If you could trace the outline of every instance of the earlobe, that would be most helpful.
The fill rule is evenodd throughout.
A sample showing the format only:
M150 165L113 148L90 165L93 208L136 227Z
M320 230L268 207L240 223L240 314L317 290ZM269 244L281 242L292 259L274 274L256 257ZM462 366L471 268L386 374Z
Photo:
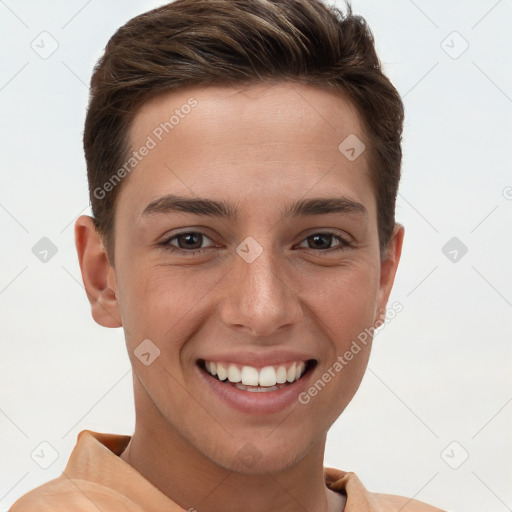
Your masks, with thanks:
M115 272L109 260L101 238L94 225L93 218L83 215L77 219L75 226L75 242L83 281L88 299L91 305L91 312L94 319L97 323L105 327L121 327L122 325L116 293Z
M386 307L393 284L400 259L405 231L403 226L397 223L394 228L387 247L386 252L381 262L380 287L379 286L378 309L376 319L381 323L385 322L386 311Z

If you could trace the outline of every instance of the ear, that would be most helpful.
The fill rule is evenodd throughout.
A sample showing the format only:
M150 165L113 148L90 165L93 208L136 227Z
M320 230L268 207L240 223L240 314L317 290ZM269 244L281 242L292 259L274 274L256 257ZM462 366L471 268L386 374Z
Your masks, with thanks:
M118 301L116 295L116 278L115 271L109 260L101 238L94 225L93 218L82 214L75 223L75 242L84 285L91 308L92 316L97 323L105 327L122 327Z
M397 223L394 228L388 244L381 262L380 282L378 296L378 309L376 319L376 323L380 324L384 323L386 315L386 307L394 281L402 250L404 234L404 227Z

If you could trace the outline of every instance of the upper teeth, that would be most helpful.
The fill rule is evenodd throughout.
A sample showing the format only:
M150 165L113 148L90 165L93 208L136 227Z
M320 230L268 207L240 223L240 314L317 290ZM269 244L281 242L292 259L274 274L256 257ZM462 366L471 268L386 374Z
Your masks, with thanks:
M272 366L266 366L260 369L250 366L238 366L232 363L225 363L205 361L206 370L211 374L218 377L222 381L227 379L231 382L236 383L240 382L245 385L254 386L263 386L268 387L287 382L291 383L299 379L304 372L306 365L304 361L299 361L284 365Z

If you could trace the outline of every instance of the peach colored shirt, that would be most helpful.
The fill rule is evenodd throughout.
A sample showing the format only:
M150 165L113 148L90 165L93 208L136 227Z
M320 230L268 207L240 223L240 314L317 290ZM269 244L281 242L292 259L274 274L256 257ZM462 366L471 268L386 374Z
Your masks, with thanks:
M9 512L106 512L110 511L143 512L180 512L184 510L155 487L138 472L119 457L130 440L130 436L100 433L85 430L79 433L77 443L61 476L34 489L20 498L12 506ZM397 496L368 492L354 473L346 472L331 468L325 468L324 472L326 484L329 488L347 496L344 512L444 512L441 510L419 501Z

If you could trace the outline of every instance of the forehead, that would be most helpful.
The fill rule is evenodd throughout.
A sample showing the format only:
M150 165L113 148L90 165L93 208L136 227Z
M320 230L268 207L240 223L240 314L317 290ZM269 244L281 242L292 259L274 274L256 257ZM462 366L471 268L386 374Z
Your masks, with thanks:
M337 91L285 82L277 83L265 83L234 87L222 86L196 87L162 94L150 99L139 108L132 122L130 133L133 147L142 144L147 135L152 133L159 143L165 138L167 144L187 141L193 145L217 142L229 134L230 144L225 146L224 157L230 157L225 152L234 145L242 145L246 148L263 136L267 144L282 145L286 143L302 144L331 152L338 158L339 154L337 142L352 134L363 136L363 127L358 112L350 100ZM192 123L194 127L193 134L184 125ZM174 137L165 137L173 132Z
M368 201L373 194L368 173L367 151L362 149L367 142L360 116L352 103L338 92L290 83L275 83L234 87L220 86L196 87L165 93L153 98L141 106L134 117L130 130L131 149L137 152L145 146L149 148L130 174L120 194L132 199L132 206L141 211L146 204L163 194L176 194L217 198L231 194L242 202L254 204L275 199L286 196L323 195L337 192L359 202ZM356 159L344 151L355 144Z

